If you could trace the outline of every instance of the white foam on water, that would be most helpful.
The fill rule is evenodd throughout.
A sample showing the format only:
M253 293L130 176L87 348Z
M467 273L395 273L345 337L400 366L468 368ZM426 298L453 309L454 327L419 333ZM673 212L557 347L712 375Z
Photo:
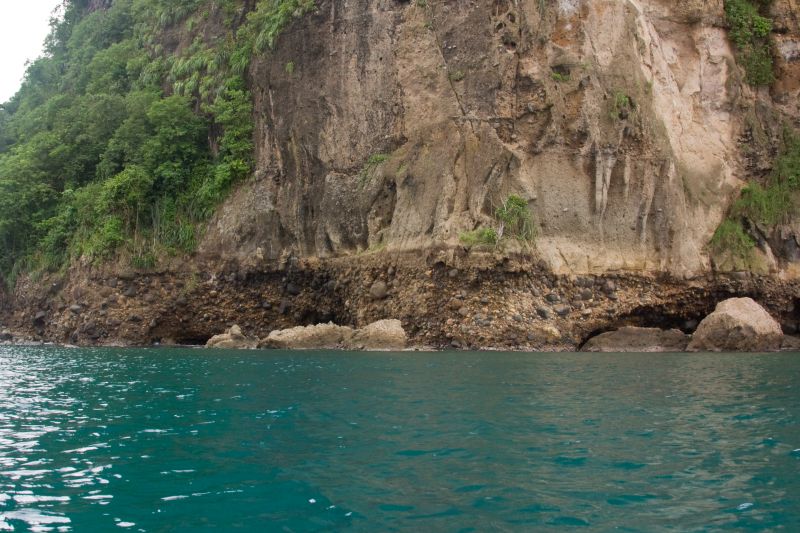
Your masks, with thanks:
M48 514L31 508L25 508L0 514L0 520L17 520L25 522L31 526L36 526L56 524L68 524L72 522L68 517L61 515Z
M21 469L19 470L0 472L2 474L9 477L13 480L17 480L22 477L39 476L43 475L49 472L49 470L35 470Z
M88 446L86 447L69 450L62 452L63 453L76 453L81 454L85 453L89 451L94 451L98 449L96 446Z
M116 524L118 527L127 528L133 527L137 524L130 522L126 522L122 521Z
M751 502L746 502L737 506L737 510L741 511L746 510L754 506L755 505Z
M13 496L14 502L21 504L29 504L47 502L69 502L71 497L65 496L42 496L22 494L18 494Z
M177 495L175 496L170 496L161 498L161 500L166 501L172 501L186 499L190 497L186 495Z

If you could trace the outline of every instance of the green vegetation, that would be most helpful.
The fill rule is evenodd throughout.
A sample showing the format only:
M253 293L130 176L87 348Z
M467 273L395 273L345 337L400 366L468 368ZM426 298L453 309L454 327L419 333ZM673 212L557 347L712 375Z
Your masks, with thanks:
M726 19L730 28L729 35L737 50L737 59L744 69L748 83L758 86L771 84L774 80L773 64L771 46L769 35L772 29L772 20L760 14L766 11L772 0L725 0L725 11Z
M746 218L758 224L766 226L773 226L782 222L796 210L797 206L796 196L800 190L800 136L787 129L784 133L784 147L775 162L773 171L769 177L766 186L755 183L751 183L742 190L740 198L735 202L732 211L733 216Z
M611 97L609 109L609 117L613 120L623 120L627 118L634 108L631 98L624 92L620 90L614 90Z
M556 82L561 83L570 81L571 78L569 74L565 74L557 71L552 71L551 74L551 79Z
M274 45L279 34L294 17L298 17L315 8L312 0L115 0L110 8L90 11L88 0L66 0L62 18L53 21L44 56L30 64L20 91L7 103L0 105L0 260L0 276L12 282L15 274L26 270L58 269L78 258L99 259L128 258L135 267L154 267L163 256L193 251L201 228L236 182L252 174L252 99L244 78L252 56ZM166 27L172 35L217 35L208 42L199 36L176 56L162 42ZM211 23L225 25L209 33L197 29Z
M359 174L359 184L362 188L370 179L375 169L389 159L391 155L380 153L378 154L374 154L370 156Z
M787 128L784 132L783 147L775 162L773 170L765 186L758 183L751 183L742 189L739 199L733 204L730 215L720 226L711 241L711 250L717 253L728 251L738 258L746 259L750 254L756 242L745 231L742 221L746 220L767 229L782 223L797 211L800 188L800 136Z
M480 246L497 246L506 238L513 238L526 243L532 242L536 238L536 233L528 203L525 199L517 195L511 195L495 210L494 215L497 227L480 227L474 230L462 233L458 236L462 243L469 248Z
M481 246L489 246L493 247L497 245L499 241L498 235L496 230L492 228L486 228L482 227L475 230L462 233L459 236L460 240L466 247L471 248Z
M713 251L718 254L729 253L733 255L733 257L747 260L750 256L755 245L755 241L747 234L740 222L732 219L726 219L718 228L714 234L710 244Z
M518 195L510 195L495 211L495 217L499 222L498 236L501 240L507 234L512 237L522 241L532 241L535 237L535 228L533 224L532 217L527 201Z
M465 74L463 70L457 70L449 73L449 79L452 81L457 82L461 81L465 78Z

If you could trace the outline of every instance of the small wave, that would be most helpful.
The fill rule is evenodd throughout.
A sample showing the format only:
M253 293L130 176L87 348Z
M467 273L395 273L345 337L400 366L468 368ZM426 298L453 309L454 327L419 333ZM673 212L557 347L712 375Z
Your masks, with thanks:
M37 526L57 524L67 524L71 523L71 519L66 516L46 513L30 508L26 508L0 514L0 520L18 520L26 523L32 526Z
M25 494L17 494L12 497L16 503L23 504L28 504L50 502L69 502L71 497L65 496L41 496Z

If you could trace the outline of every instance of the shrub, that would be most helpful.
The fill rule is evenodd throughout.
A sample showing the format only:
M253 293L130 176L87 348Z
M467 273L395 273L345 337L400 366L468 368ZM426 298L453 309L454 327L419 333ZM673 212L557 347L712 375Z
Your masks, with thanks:
M742 189L740 197L734 204L732 212L734 216L745 217L759 224L772 226L782 221L791 211L793 207L791 192L786 184L778 183L773 184L766 188L756 183L751 183Z
M532 220L532 216L526 200L517 195L510 195L495 211L495 216L500 224L497 232L499 239L502 239L506 233L517 239L525 241L530 241L534 239L535 235L535 228Z
M772 20L759 14L759 8L767 8L771 0L757 0L754 4L753 0L725 0L725 13L729 28L729 37L736 47L738 59L745 71L747 82L753 85L768 85L774 81L774 76L771 45L769 39L769 35L772 29Z
M712 250L718 254L730 253L736 258L746 261L750 256L755 245L755 241L746 233L741 223L733 219L729 218L723 221L714 234L710 243Z

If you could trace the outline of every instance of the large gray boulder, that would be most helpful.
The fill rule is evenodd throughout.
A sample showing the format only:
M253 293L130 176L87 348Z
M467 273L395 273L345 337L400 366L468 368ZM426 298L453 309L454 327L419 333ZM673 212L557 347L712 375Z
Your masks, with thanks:
M689 336L676 329L664 330L656 328L624 327L617 330L604 333L589 339L580 351L587 352L681 352L685 351L689 342Z
M375 351L381 351L402 350L407 347L408 339L405 331L400 320L383 320L372 323L365 327L357 330L346 345L348 349Z
M257 345L257 340L246 337L242 332L238 325L234 325L229 330L222 334L213 337L207 341L206 348L235 349L254 349Z
M332 349L341 348L353 335L353 329L329 323L306 326L300 326L283 330L276 330L271 332L268 337L259 342L259 347L279 349Z
M762 307L751 298L733 298L719 303L714 312L707 316L699 325L688 347L689 351L737 352L778 351L783 341L783 335L779 323Z

